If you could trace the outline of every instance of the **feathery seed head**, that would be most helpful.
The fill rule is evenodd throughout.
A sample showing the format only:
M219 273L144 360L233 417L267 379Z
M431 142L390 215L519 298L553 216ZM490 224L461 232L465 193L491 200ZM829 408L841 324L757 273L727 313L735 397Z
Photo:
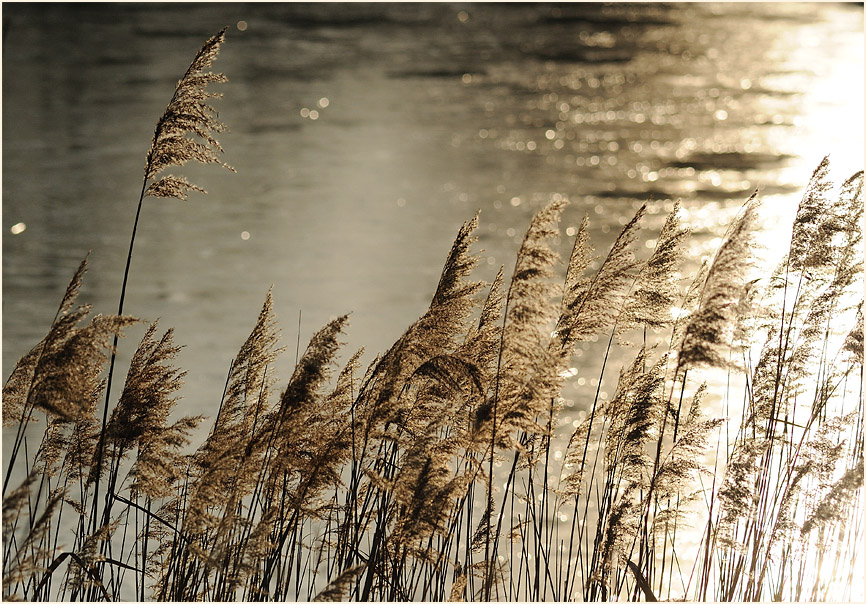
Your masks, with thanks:
M654 251L639 272L633 290L625 302L623 310L624 317L619 320L617 328L620 331L636 326L644 325L655 329L667 326L673 318L670 311L677 294L677 288L675 276L682 259L684 242L689 233L688 229L681 228L679 218L679 203L676 203L661 229Z
M74 313L58 320L44 340L45 349L35 370L32 386L31 399L32 404L54 415L73 421L88 412L93 394L101 387L100 375L107 358L107 352L112 348L111 339L126 327L137 322L133 317L96 315L87 326L79 328L75 327L78 318L87 314L89 308L85 307L81 310L81 315Z
M625 287L634 277L633 272L637 265L634 256L633 246L640 228L640 222L646 211L645 203L620 233L603 263L594 277L584 279L572 265L587 267L592 249L584 238L586 219L577 238L566 282L568 288L565 294L566 307L563 312L557 330L563 350L569 351L576 342L585 340L595 333L615 324L625 297Z
M536 420L549 411L549 402L554 397L559 385L559 371L563 356L556 347L551 347L550 324L556 317L555 299L561 292L559 287L551 281L554 266L560 258L548 243L559 234L558 226L561 212L568 203L562 201L553 201L537 213L531 222L517 256L514 272L506 299L507 312L501 338L501 365L493 400L482 406L476 413L475 429L496 429L498 438L503 440L503 445L510 446L510 434L517 429L536 433L545 422ZM487 422L488 417L493 417L494 422Z
M206 164L216 163L234 172L234 168L220 162L219 155L223 151L213 134L225 131L225 125L218 120L216 110L207 102L222 95L206 91L207 84L227 82L225 75L205 72L217 57L220 45L225 41L226 27L204 44L181 80L177 84L175 92L164 113L157 123L151 146L148 152L145 167L145 180L150 180L170 166L181 166L190 161ZM185 178L167 175L149 185L145 195L156 197L169 197L185 200L189 191L193 190L205 193L204 189L188 182ZM196 140L189 135L198 137L202 142Z
M747 272L754 262L752 252L755 246L754 235L758 221L757 209L758 203L754 194L746 203L743 211L733 224L708 270L706 279L701 290L701 301L697 312L690 317L684 331L678 362L680 366L714 366L723 367L727 365L727 352L732 342L738 303L745 293Z

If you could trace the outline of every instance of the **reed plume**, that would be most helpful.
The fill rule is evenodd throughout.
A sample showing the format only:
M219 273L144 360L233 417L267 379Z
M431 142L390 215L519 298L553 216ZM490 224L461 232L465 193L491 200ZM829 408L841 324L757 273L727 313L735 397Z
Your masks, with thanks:
M36 372L36 367L40 362L47 337L20 358L3 386L3 426L7 427L23 421L29 421L26 417L24 412ZM57 322L58 318L68 315L72 310L87 268L87 257L79 265L67 287L53 320L52 325ZM86 315L82 307L75 312L74 324Z
M652 254L639 271L634 284L623 305L622 317L617 320L617 330L621 332L633 327L644 326L657 330L668 326L673 319L671 310L679 294L676 274L682 261L685 241L689 235L689 230L680 226L679 206L678 201L668 215L657 238Z
M202 531L204 527L219 524L222 513L230 498L248 495L256 481L255 471L259 466L265 443L261 425L269 409L267 397L271 382L266 370L274 361L281 350L277 346L279 335L272 309L272 295L268 292L254 327L232 362L225 391L208 437L195 453L193 459L197 474L190 488L186 518L191 533Z
M470 401L475 405L470 411L471 417L479 407L485 405L485 401L490 394L489 390L495 379L497 358L502 331L502 307L504 296L502 290L504 275L501 266L489 287L488 294L482 304L477 323L471 326L463 343L454 353L455 360L464 362L464 367L477 388L477 393L482 399Z
M474 240L473 233L479 221L477 214L472 220L462 225L448 255L429 308L425 314L412 324L385 354L375 363L371 376L364 380L362 399L364 411L368 416L366 432L370 432L374 426L390 422L406 411L399 405L399 390L408 378L428 359L450 353L455 349L458 335L464 333L469 315L475 306L474 295L481 287L481 283L466 281L478 260L469 250Z
M220 96L205 89L210 82L226 82L225 75L204 72L214 61L224 40L227 28L223 28L219 33L209 39L199 51L184 76L177 84L175 92L164 113L158 121L146 159L142 186L132 230L117 313L122 316L137 229L145 196L186 198L188 190L206 191L183 178L168 175L155 182L150 181L169 166L180 166L190 161L205 163L220 163L217 154L223 151L211 133L224 132L225 126L216 119L216 111L208 104L208 100ZM106 388L106 402L103 417L103 429L106 423L116 355L112 354ZM98 465L101 467L104 443L100 440ZM187 134L199 136L205 143L197 142Z
M554 267L559 258L548 242L559 235L558 224L565 202L553 201L535 215L526 233L518 253L514 271L505 302L505 324L502 332L495 390L492 402L492 439L496 446L509 448L516 444L510 435L518 429L536 433L539 424L546 425L545 421L536 422L536 418L546 413L548 403L555 394L560 378L556 370L561 362L559 351L549 349L550 323L557 317L553 299L560 294L560 289L552 280ZM476 424L484 418L484 410L479 410Z
M121 330L137 321L130 317L96 315L86 326L78 328L74 324L79 316L85 316L89 310L82 308L82 315L72 314L62 318L56 323L47 337L44 351L36 369L30 396L34 406L56 416L71 420L78 418L88 410L90 397L101 385L100 375L107 358L106 352L112 349L109 343L111 337L119 335Z
M334 484L336 468L348 452L349 446L341 429L345 416L336 414L346 409L327 407L323 403L344 404L346 399L338 395L330 398L322 391L328 382L335 357L341 345L339 337L348 321L348 315L333 320L315 334L301 358L277 406L265 423L265 430L277 436L271 445L275 453L272 470L281 482L287 481L300 487L288 497L291 508L315 514L317 505L313 503L323 487ZM280 489L288 494L292 492L284 485ZM335 449L337 442L342 446ZM342 436L338 441L333 438Z
M173 343L173 330L169 329L157 340L155 336L159 324L155 320L148 328L132 358L124 389L106 427L108 441L114 448L114 463L118 464L132 447L138 446L136 458L129 471L132 482L129 488L134 495L139 493L154 500L169 496L174 483L181 478L185 462L179 452L189 441L189 436L203 418L199 416L182 418L169 425L168 419L179 398L175 394L180 388L186 372L173 368L172 363L180 349Z
M841 217L831 211L829 195L832 185L829 179L829 157L824 157L812 175L800 203L794 221L789 256L790 269L796 271L823 263L832 255L828 247L831 241L828 232L833 228L827 219L837 220Z
M702 412L702 403L707 392L707 386L705 381L698 388L692 396L692 401L675 440L653 476L653 489L660 497L676 495L695 482L699 474L706 474L710 471L701 463L700 457L708 450L710 434L725 422L725 418L705 418Z
M453 583L450 591L450 595L448 599L449 602L461 602L465 601L464 593L466 589L467 581L467 576L465 572L460 572Z
M154 182L153 178L170 166L180 166L191 160L203 163L220 163L217 154L223 150L212 134L222 132L226 127L216 119L216 112L208 103L209 99L220 96L205 89L210 82L226 82L226 76L203 71L213 64L228 29L224 27L220 32L206 41L177 85L171 100L156 125L151 145L147 153L141 190L132 230L118 306L117 316L122 316L137 229L145 196L172 197L184 200L191 189L204 192L201 188L188 182L185 178L168 175ZM105 436L110 404L118 338L114 337L105 390L105 400L96 452L95 474L97 478L91 517L96 521L99 489L105 454ZM200 137L204 143L185 136L189 134ZM111 503L106 501L104 521Z
M346 397L339 395L328 397L323 390L329 379L336 355L341 345L339 340L349 316L345 315L332 320L312 337L277 405L264 421L264 432L274 436L269 444L272 454L264 487L270 499L264 507L275 506L278 513L260 575L257 579L259 593L268 593L273 575L289 538L306 520L321 518L327 505L321 499L323 491L339 482L339 467L351 453L351 443L346 423L348 419L342 409L324 407L325 401L343 405ZM276 589L279 595L282 581L278 574ZM349 362L354 367L357 356Z
M442 423L434 421L426 428L425 433L413 443L406 453L403 463L394 480L394 501L399 507L393 535L394 546L416 550L415 555L426 555L426 547L419 550L417 544L423 543L436 532L446 532L448 515L454 500L462 495L467 485L467 476L463 474L454 476L449 463L453 456L453 443L439 438Z
M606 439L605 460L609 468L615 469L620 478L640 486L648 486L652 464L645 447L649 442L651 434L659 432L664 414L662 392L664 384L664 366L667 359L663 357L650 368L646 369L647 350L641 349L630 367L622 373L612 400L602 409L609 425Z
M591 251L585 238L586 219L578 233L567 273L565 298L567 311L563 313L563 324L556 329L564 349L569 349L577 342L586 340L595 333L613 326L618 319L626 294L626 287L634 278L634 272L638 264L635 260L633 246L637 238L640 222L646 211L644 203L622 230L595 275L587 278L580 275L588 264L588 256Z
M30 419L31 407L39 408L50 414L70 420L80 417L86 412L88 398L97 388L101 367L105 360L102 350L109 348L106 337L132 323L132 319L95 316L88 327L75 327L86 318L91 308L86 305L73 309L87 266L86 257L81 263L69 284L47 336L17 362L3 389L3 407L4 427Z
M745 274L753 261L754 233L758 220L756 199L754 194L746 203L741 213L733 223L708 270L701 292L699 309L689 319L685 327L678 357L678 368L709 366L725 367L728 363L727 354L732 341L736 307L745 292Z
M564 281L560 312L555 331L560 348L564 350L570 349L573 344L580 340L581 334L574 331L576 319L581 313L574 311L582 306L584 294L591 287L592 279L583 274L592 261L594 249L591 244L588 231L589 225L588 215L584 215L575 237L566 270Z
M846 508L854 497L856 493L863 485L864 472L863 457L861 456L854 467L846 471L844 475L835 483L806 521L802 524L801 533L804 535L830 522L844 521Z
M350 590L351 586L363 572L365 569L365 565L357 565L345 570L326 586L313 600L316 602L327 602L342 601Z
M218 164L234 172L234 169L220 161L219 156L223 150L214 135L225 131L225 125L217 120L217 112L209 103L210 99L221 98L221 94L208 91L207 86L212 83L223 83L228 81L225 74L206 72L218 55L221 45L225 40L226 27L206 41L177 85L173 96L156 126L151 146L147 153L144 176L146 183L170 166L181 166L190 161L206 164ZM203 188L188 182L185 178L168 175L150 183L145 192L145 196L168 197L185 200L190 190L206 193ZM189 135L197 136L202 142L197 141Z

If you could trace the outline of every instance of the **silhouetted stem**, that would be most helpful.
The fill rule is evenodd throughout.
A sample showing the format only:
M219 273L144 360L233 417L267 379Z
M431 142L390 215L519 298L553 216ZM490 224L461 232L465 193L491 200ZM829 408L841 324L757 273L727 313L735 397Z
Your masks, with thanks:
M109 369L106 385L106 393L100 435L97 448L97 456L96 477L94 489L92 522L95 529L96 513L104 452L105 435L114 369L119 335L115 333L113 340ZM117 315L122 316L135 239L147 185L147 177L143 182L132 231L122 285ZM105 504L108 505L108 498Z

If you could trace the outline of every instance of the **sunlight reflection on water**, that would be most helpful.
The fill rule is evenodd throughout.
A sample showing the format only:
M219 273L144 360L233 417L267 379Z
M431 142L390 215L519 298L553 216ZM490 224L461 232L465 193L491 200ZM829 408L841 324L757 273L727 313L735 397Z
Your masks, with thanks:
M132 5L4 6L3 219L3 243L3 371L7 376L15 360L45 333L70 275L88 250L93 250L82 296L99 313L115 309L144 151L174 83L203 39L227 23L236 23L215 67L230 76L217 107L231 131L220 137L236 176L192 167L184 172L211 192L180 204L154 200L146 207L133 264L127 311L175 328L189 376L183 393L190 412L214 412L229 362L246 336L271 283L286 342L295 342L297 316L302 311L302 341L333 316L352 311L346 351L366 346L368 360L391 344L429 303L443 261L460 224L482 209L478 248L487 250L477 276L490 280L502 263L508 272L531 214L557 196L571 200L562 226L569 237L586 211L595 248L604 250L642 202L649 200L646 252L675 199L682 199L684 222L695 230L687 275L701 258L711 256L730 221L756 187L763 201L767 255L779 254L789 235L791 218L808 177L827 152L839 182L863 165L863 17L861 6L800 4L542 5L359 4L355 5L219 4L150 7ZM599 342L577 349L572 422L581 417L587 394L598 388ZM284 355L277 371L287 377L294 355ZM141 332L131 329L126 345L138 340ZM122 347L120 365L132 354Z

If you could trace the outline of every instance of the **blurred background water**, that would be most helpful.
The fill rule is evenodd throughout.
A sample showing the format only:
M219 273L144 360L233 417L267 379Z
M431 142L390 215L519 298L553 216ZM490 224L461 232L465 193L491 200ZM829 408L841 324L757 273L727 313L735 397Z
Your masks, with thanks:
M346 351L366 346L366 361L386 349L427 306L458 226L481 209L478 249L487 250L477 276L490 280L502 263L510 275L517 247L533 213L557 195L571 200L561 227L569 235L588 212L594 246L602 253L641 203L651 201L647 225L650 240L675 200L682 200L686 223L694 229L690 260L711 252L737 209L757 187L765 203L768 247L785 234L782 218L790 217L814 167L829 152L839 181L863 165L863 4L787 3L605 4L40 4L3 5L2 358L4 380L16 360L45 334L76 265L90 251L90 266L80 298L105 314L116 309L144 160L154 127L179 78L204 40L227 24L231 28L215 69L229 75L217 108L230 131L219 138L237 175L211 167L179 171L210 192L184 201L147 199L139 228L125 311L175 329L181 364L188 372L183 412L215 414L228 365L249 332L271 284L287 349L275 368L284 380L291 374L296 337L303 343L332 317L351 311ZM119 366L124 368L144 328L131 329L120 350ZM597 376L597 355L585 355L580 374Z

